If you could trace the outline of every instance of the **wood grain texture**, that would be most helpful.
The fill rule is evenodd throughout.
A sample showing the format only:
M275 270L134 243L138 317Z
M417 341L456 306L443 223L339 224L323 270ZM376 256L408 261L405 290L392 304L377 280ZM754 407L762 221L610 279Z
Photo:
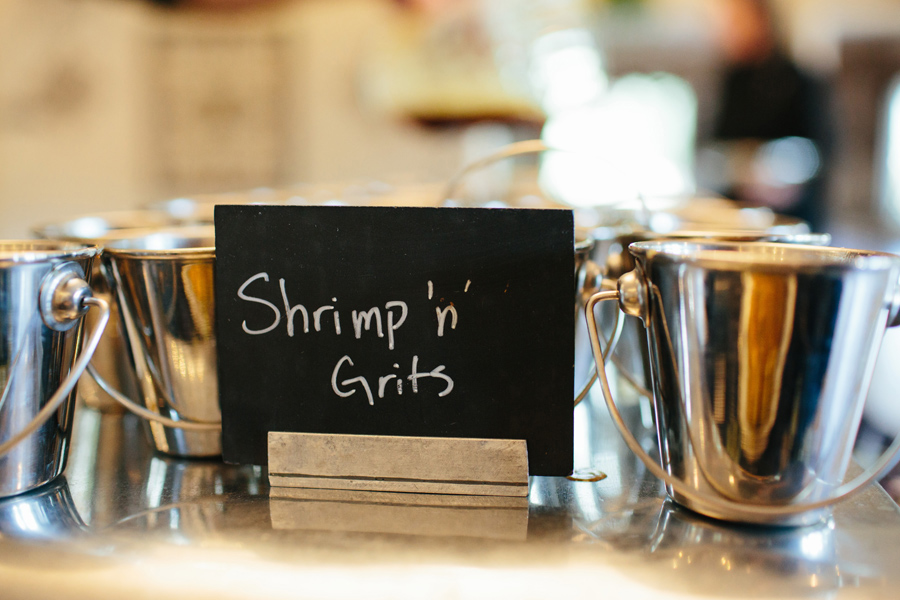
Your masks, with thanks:
M274 487L291 487L345 490L440 494L511 496L527 496L528 488L527 448L524 440L494 440L458 438L440 438L270 432L268 436L270 485Z

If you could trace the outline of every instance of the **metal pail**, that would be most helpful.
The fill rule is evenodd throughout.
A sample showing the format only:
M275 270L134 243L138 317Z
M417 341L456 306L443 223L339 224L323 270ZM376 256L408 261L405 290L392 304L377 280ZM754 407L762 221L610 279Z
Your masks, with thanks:
M214 284L215 250L213 229L209 227L160 230L138 237L116 241L106 245L102 261L104 273L113 290L132 365L137 376L140 401L133 404L119 394L117 399L145 419L147 432L155 449L167 454L190 457L216 456L221 454L221 415L219 411L215 327ZM106 392L117 393L104 384Z
M62 473L66 462L74 410L74 387L96 348L109 316L107 302L92 296L88 281L98 249L69 243L45 241L0 241L0 413L0 497L15 495L47 483ZM81 349L83 315L90 306L97 307L101 315L88 340Z
M660 241L633 243L629 248L638 266L618 279L618 291L596 293L585 308L591 330L596 324L592 309L599 301L617 299L621 310L641 319L647 331L653 387L655 420L662 467L651 459L627 430L622 430L628 445L666 485L673 500L710 517L748 522L806 524L819 519L824 508L864 487L897 460L900 436L870 470L843 485L878 348L886 326L900 324L900 256L847 249L768 243L735 243L692 241ZM600 371L602 388L615 421L620 424L604 369ZM603 356L597 333L591 331L595 358Z

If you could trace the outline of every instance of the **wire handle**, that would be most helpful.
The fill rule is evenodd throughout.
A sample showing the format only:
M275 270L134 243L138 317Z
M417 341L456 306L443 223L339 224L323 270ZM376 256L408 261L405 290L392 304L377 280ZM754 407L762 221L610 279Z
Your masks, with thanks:
M621 318L620 312L617 309L614 314L613 330L613 334L603 354L603 362L609 359L615 360L614 352L624 330L625 320ZM588 380L581 386L581 390L575 397L574 402L574 406L578 406L587 396L597 380L597 375L596 364L591 369ZM597 286L589 286L587 283L582 286L585 296L589 298L598 291L615 289L615 281L606 278L602 278ZM580 307L584 302L579 302Z
M89 363L87 370L89 374L99 386L106 393L125 408L135 414L147 420L156 422L168 427L192 431L221 431L221 422L202 422L187 420L174 420L151 411L139 405L114 387L101 376L93 365Z
M110 315L109 304L103 299L92 296L89 284L85 281L83 271L74 263L67 263L52 271L42 284L39 299L40 313L45 325L56 331L64 331L75 326L78 320L91 306L100 310L100 318L94 329L90 334L84 348L60 386L33 419L19 432L0 446L0 457L6 455L20 443L45 424L67 399L90 362L105 330Z
M595 294L587 301L585 309L592 349L603 394L612 419L628 447L642 461L649 471L676 492L695 503L712 507L724 517L739 520L769 519L787 517L829 506L856 494L887 471L895 466L900 457L900 433L896 436L892 444L871 467L850 481L837 488L832 496L821 501L780 506L761 506L736 502L717 497L700 494L669 474L653 459L646 452L628 428L613 399L605 369L604 354L596 327L594 308L599 302L613 300L621 302L623 295L634 295L634 291L628 289L627 274L619 280L618 289L613 291L602 291Z

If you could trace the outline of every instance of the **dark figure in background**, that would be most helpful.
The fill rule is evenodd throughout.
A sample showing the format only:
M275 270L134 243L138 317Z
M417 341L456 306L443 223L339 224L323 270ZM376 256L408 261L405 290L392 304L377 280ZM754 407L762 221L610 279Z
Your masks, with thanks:
M801 218L809 222L815 230L822 230L825 223L824 177L831 139L826 85L803 72L789 59L780 42L772 10L766 0L720 0L721 44L727 62L719 112L713 135L727 150L732 171L724 194L737 200L768 206L777 212Z

